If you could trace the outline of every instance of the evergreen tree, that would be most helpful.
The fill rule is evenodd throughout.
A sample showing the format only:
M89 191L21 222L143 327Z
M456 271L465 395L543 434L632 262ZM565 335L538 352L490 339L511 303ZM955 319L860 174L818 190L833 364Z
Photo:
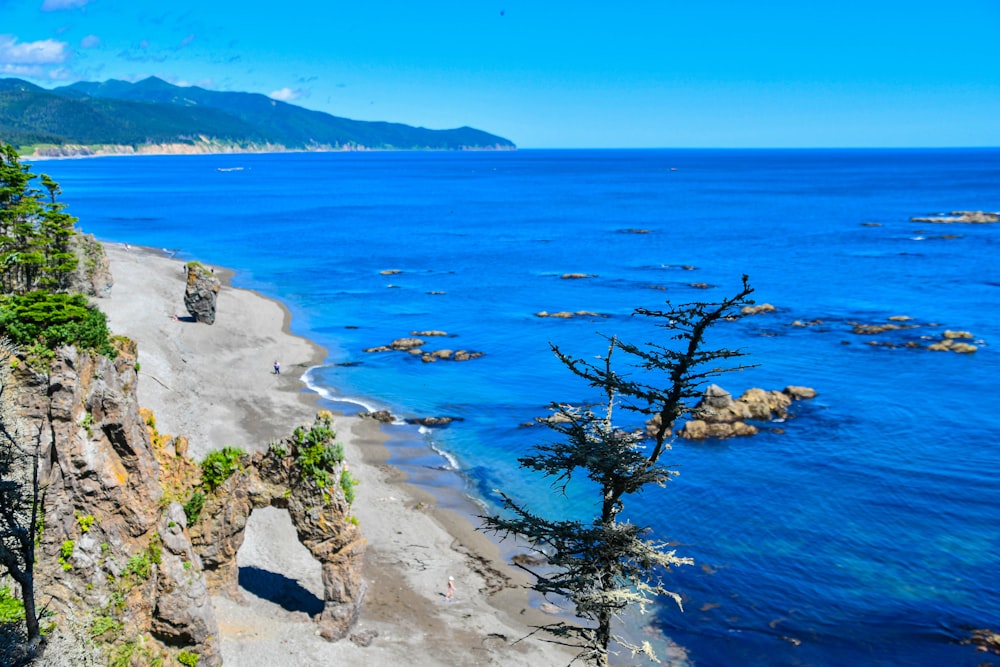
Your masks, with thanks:
M614 634L613 621L631 606L641 611L659 595L669 596L680 606L681 596L664 588L660 576L672 566L692 564L693 559L680 557L663 542L649 538L650 529L619 518L627 496L640 492L649 484L663 486L677 474L660 461L663 452L669 449L675 422L690 410L687 402L701 394L701 388L712 376L746 367L726 363L744 353L726 349L705 349L707 332L714 324L739 317L739 307L754 303L748 298L753 291L744 275L739 293L718 303L691 303L662 310L636 309L635 315L651 318L656 328L666 330L662 341L636 345L610 337L607 355L597 363L569 356L553 345L553 352L569 370L605 395L601 409L554 404L554 416L544 422L562 437L556 443L537 446L532 453L519 459L520 466L554 478L553 486L564 494L575 475L583 475L594 484L594 517L587 521L552 519L540 516L501 492L505 514L484 517L485 529L503 536L517 535L548 560L543 568L519 565L533 576L532 588L543 595L570 600L584 625L558 622L542 627L559 641L580 649L579 657L597 665L607 665L612 640L629 650L655 658L648 642L638 646ZM651 437L616 426L614 419L617 408L647 417ZM611 363L616 352L624 355L626 363Z
M69 247L76 219L64 212L65 205L55 200L60 191L58 184L46 175L41 176L42 183L48 194L48 202L44 193L32 184L36 177L27 165L21 164L16 150L11 145L2 145L0 149L0 287L4 293L24 293L41 287L58 290L65 289L77 264L76 256Z

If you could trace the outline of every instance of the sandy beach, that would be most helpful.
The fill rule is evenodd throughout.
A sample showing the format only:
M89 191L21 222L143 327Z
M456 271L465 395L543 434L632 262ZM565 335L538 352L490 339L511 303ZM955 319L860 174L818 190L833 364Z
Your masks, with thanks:
M461 516L435 507L434 497L405 483L405 475L385 463L389 455L378 422L345 414L334 421L339 440L344 443L352 473L360 480L354 507L367 543L364 573L367 591L360 619L349 638L333 644L320 639L310 617L323 593L319 565L297 541L290 519L283 510L260 510L252 514L239 556L243 601L214 596L225 664L251 667L290 664L306 666L407 664L412 667L447 665L568 665L575 653L533 637L517 642L531 632L531 626L552 620L529 606L524 577L501 560L497 547ZM262 450L271 440L288 435L296 426L311 423L320 397L306 389L301 375L325 359L325 351L307 340L289 333L290 315L282 305L252 292L228 287L229 271L214 269L224 282L214 326L187 321L183 300L186 273L183 263L149 250L108 243L106 247L115 281L111 297L100 301L113 331L138 341L140 369L139 404L154 411L160 432L189 437L191 455L199 461L209 451L229 445ZM449 576L455 577L455 601L443 599ZM271 371L274 360L281 361L281 375Z

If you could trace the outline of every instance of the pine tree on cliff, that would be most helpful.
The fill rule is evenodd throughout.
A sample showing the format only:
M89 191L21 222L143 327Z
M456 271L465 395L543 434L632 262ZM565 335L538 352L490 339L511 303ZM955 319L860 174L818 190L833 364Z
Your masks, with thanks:
M565 405L553 405L554 417L544 422L562 437L557 443L537 446L531 454L520 459L520 466L554 478L553 487L564 494L576 475L585 476L593 484L594 517L587 521L550 519L531 512L527 507L501 492L505 513L484 518L486 530L505 536L517 535L547 560L545 568L518 565L534 577L532 588L542 595L570 600L584 625L558 622L540 628L554 636L554 641L580 649L579 657L597 665L606 665L613 641L634 654L643 653L656 660L648 641L638 646L615 634L613 623L628 607L643 609L661 594L672 598L680 607L681 597L665 588L659 576L671 567L693 563L693 559L680 557L663 542L649 537L650 529L619 518L627 498L651 484L663 486L677 474L660 462L662 454L669 449L674 422L690 410L687 403L701 394L700 387L716 374L746 368L727 363L744 353L726 349L704 349L706 333L714 324L739 317L739 307L753 302L748 298L753 291L744 275L740 292L717 303L692 303L660 310L637 309L634 314L650 318L665 334L660 341L636 345L611 337L606 357L595 363L566 355L553 345L553 352L569 370L605 395L599 411ZM642 434L615 426L616 408L637 413L649 419L651 444ZM615 353L623 353L625 364L614 358Z
M48 194L48 202L44 193L31 184L36 178L27 165L21 164L16 150L11 145L1 145L0 150L0 287L5 294L27 292L40 288L64 290L77 264L77 260L69 245L76 219L64 212L65 205L55 200L60 191L58 184L45 174L41 175L41 182Z

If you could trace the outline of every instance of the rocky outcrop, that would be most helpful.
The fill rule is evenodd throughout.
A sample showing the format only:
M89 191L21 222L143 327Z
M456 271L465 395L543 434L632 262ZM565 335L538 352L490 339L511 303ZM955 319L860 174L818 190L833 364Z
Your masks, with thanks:
M910 217L911 222L917 222L943 224L988 224L1000 222L1000 214L992 212L976 211L952 211L949 216L923 217Z
M419 356L424 363L432 363L438 361L453 361L462 362L482 357L485 353L478 351L461 349L457 350L445 349L426 351L421 348L426 342L420 338L408 337L394 340L387 345L378 346L364 349L365 353L374 353L400 351ZM446 332L438 331L420 332L429 337L447 336Z
M542 311L535 313L535 317L544 318L569 319L571 318L578 317L604 318L609 316L591 311L579 310L581 311L559 311L550 313L546 311Z
M768 391L757 388L748 389L735 401L728 391L712 383L705 391L702 398L692 411L692 417L677 434L682 438L694 440L748 436L758 434L759 428L745 421L768 421L774 419L784 419L788 417L788 408L793 401L814 398L817 394L812 388L797 386L788 386L782 391ZM655 428L659 424L647 424L647 434L651 428Z
M776 307L769 303L763 303L765 304L743 306L740 311L742 315L753 315L772 312L776 311Z
M174 663L180 651L199 655L199 665L220 665L218 632L204 580L182 522L171 519L171 507L163 509L158 463L147 426L135 400L137 350L131 341L118 339L119 351L115 360L66 347L58 350L46 373L30 367L24 359L0 358L0 367L13 368L4 391L6 401L14 397L18 414L32 433L40 433L40 474L44 487L44 529L39 540L35 573L36 599L44 600L55 627L49 640L50 645L80 647L80 636L93 641L106 660L132 654L135 661Z
M71 248L78 260L77 268L70 280L69 290L100 298L108 297L114 284L110 269L110 263L104 251L102 244L91 234L76 233L71 238L70 242Z
M287 510L301 542L321 565L324 588L324 607L315 619L324 638L333 641L343 638L357 618L365 590L361 575L365 543L356 522L351 520L349 494L353 494L353 479L344 462L342 449L334 441L332 414L321 411L310 429L298 428L291 437L271 445L267 451L242 455L237 470L223 483L206 495L204 507L197 519L188 518L194 551L200 555L209 590L240 599L236 554L243 542L247 520L254 509L272 506Z
M44 372L6 350L0 353L0 394L24 425L24 432L39 435L39 474L44 490L44 528L39 537L35 571L36 597L51 615L45 622L54 626L46 641L54 650L41 666L109 664L178 664L179 656L202 667L221 666L219 633L209 594L222 592L239 598L236 557L250 511L272 505L288 510L302 543L322 565L325 605L316 618L319 634L332 641L344 637L358 615L364 591L361 575L364 542L349 510L354 483L335 438L330 413L320 413L311 428L300 428L284 441L273 443L267 451L242 455L231 477L209 488L200 467L186 456L187 440L158 433L151 413L139 409L135 391L138 380L136 345L127 339L116 338L118 354L114 360L67 347L59 349ZM197 494L203 502L199 513L193 501Z
M447 426L456 421L463 421L463 418L450 416L428 416L430 417L411 418L405 419L406 423L428 427L442 427Z
M214 273L198 262L188 262L187 267L187 278L184 299L185 308L196 321L211 325L215 322L217 297L221 287L221 283Z

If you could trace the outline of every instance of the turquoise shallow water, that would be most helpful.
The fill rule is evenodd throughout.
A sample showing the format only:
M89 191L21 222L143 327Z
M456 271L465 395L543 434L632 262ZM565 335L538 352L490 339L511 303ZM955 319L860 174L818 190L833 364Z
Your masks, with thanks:
M717 380L733 392L798 384L817 388L819 398L795 405L795 417L750 439L676 444L669 457L682 474L668 489L647 491L630 505L630 514L698 563L670 574L669 585L686 596L683 614L667 603L650 620L700 665L977 665L986 658L954 642L974 626L1000 628L1000 581L995 572L1000 536L997 388L1000 225L930 225L908 218L961 209L1000 209L1000 150L867 151L520 151L512 153L406 153L143 157L43 162L35 166L57 179L82 227L103 239L173 249L188 257L237 269L235 283L283 300L293 311L293 329L330 349L328 363L310 373L309 381L333 400L354 399L407 416L449 414L465 420L433 433L394 426L406 464L414 481L444 491L458 484L488 507L501 487L551 512L579 513L587 495L578 492L561 502L544 481L518 471L516 457L549 435L544 430L520 428L553 402L595 398L552 359L550 341L581 357L604 353L601 333L643 342L654 335L630 311L733 293L743 272L776 311L719 328L712 341L745 350L754 369ZM852 322L883 322L891 315L909 315L921 327L879 337L900 343L951 328L971 331L981 346L974 356L874 347L850 331ZM428 328L451 334L434 346L484 351L485 356L470 362L427 364L401 354L366 354L361 350ZM589 310L608 317L556 320L533 317L537 311ZM789 326L794 319L823 321L809 328ZM590 273L588 280L562 280L563 273Z

